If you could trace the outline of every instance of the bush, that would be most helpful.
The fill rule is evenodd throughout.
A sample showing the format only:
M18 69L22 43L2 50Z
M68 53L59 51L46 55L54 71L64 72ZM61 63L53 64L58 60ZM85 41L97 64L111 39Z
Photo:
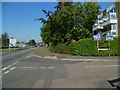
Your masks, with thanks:
M119 53L118 49L119 51L120 49L118 46L119 46L118 43L119 41L120 43L120 38L115 38L114 40L110 41L110 47L111 51L110 49L110 55L115 56L117 56Z
M93 41L93 40L92 38L88 38L86 39L81 39L80 41L72 43L68 45L64 44L63 43L51 48L51 51L62 54L69 54L83 56L97 56L99 54L101 56L106 56L110 53L111 56L115 56L119 54L120 54L118 51L119 50L120 52L120 48L118 48L118 41L120 41L120 37L118 40L118 38L114 38L114 40L110 41L106 41L104 37L100 42L99 40L99 47L104 48L108 48L109 46L109 42L110 44L110 51L102 51L98 52L97 47L97 42Z
M71 44L68 45L64 44L60 44L54 47L51 47L50 50L57 53L64 54L72 54L72 49L73 45Z
M97 49L96 44L91 38L87 39L83 39L78 42L75 43L73 49L74 47L74 54L73 52L74 55L87 56L94 56L92 55L96 56L98 53Z

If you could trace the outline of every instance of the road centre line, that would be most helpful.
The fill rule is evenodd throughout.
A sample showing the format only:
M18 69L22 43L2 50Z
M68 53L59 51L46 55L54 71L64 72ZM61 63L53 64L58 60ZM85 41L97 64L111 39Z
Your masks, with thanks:
M15 70L15 68L19 68L23 69L21 68L26 69L38 69L36 68L45 69L52 69L57 67L13 67Z
M9 68L11 69L7 71L2 74L8 74L8 73L16 68L20 68L23 69L21 68L26 69L33 69L37 68L44 69L53 69L57 67L11 67L13 68Z
M50 69L57 68L55 67L47 67Z
M120 65L105 65L101 66L84 66L87 67L116 67L120 66Z

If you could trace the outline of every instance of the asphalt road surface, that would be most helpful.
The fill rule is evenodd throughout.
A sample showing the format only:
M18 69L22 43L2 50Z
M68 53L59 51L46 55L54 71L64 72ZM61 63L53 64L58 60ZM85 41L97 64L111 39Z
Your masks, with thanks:
M99 61L90 62L72 61L62 61L58 60L44 59L40 57L37 57L33 55L34 52L40 48L33 48L31 49L23 50L12 53L10 53L3 55L2 64L2 87L5 88L111 88L111 86L107 81L118 77L118 63L116 60L104 61L105 62Z

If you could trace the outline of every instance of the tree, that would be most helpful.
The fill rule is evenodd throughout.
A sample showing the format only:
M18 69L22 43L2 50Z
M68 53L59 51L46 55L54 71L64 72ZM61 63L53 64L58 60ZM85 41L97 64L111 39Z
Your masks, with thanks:
M16 44L20 44L19 40L18 42L17 40Z
M36 43L34 39L32 39L27 43L31 46L36 46Z
M8 46L9 46L9 37L7 33L3 33L5 34L2 34L2 47L4 48Z
M81 39L82 38L88 38L92 36L92 27L96 20L99 13L100 6L95 2L86 2L83 4L79 2L74 3L72 2L58 2L58 4L55 8L57 9L53 12L52 12L44 10L43 11L47 18L47 20L46 20L43 18L36 19L36 20L40 20L43 24L42 28L41 29L41 36L44 42L50 46L54 46L58 44L59 43L64 43L68 44L72 42L73 41L77 41Z

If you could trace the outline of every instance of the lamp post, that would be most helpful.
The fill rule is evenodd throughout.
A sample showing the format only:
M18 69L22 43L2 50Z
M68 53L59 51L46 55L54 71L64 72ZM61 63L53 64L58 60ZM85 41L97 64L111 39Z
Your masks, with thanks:
M9 51L10 49L11 44L10 41L10 35L11 25L9 25ZM17 25L16 23L15 26Z

